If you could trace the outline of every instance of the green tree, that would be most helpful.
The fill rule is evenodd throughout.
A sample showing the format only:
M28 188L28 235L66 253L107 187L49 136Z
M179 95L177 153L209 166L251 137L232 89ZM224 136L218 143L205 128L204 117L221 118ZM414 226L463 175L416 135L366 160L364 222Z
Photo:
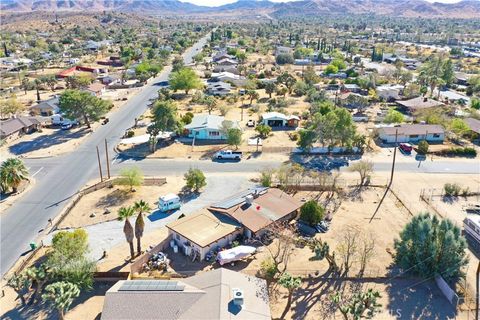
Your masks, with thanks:
M282 315L280 318L284 320L285 316L290 308L291 307L293 294L296 289L300 288L302 282L300 277L295 277L291 275L287 272L284 272L280 277L278 281L278 284L288 290L288 292L287 303Z
M177 109L175 105L172 101L166 100L168 101L158 101L154 104L153 109L153 120L152 124L147 127L147 132L150 136L149 140L150 142L150 151L155 153L157 141L157 135L161 132L176 131L180 131L182 125L177 116Z
M260 124L255 127L255 131L256 131L259 133L260 137L264 139L267 138L272 130L273 129L269 126L264 124Z
M389 123L387 124L396 123L401 123L405 121L405 118L403 114L393 108L389 108L386 115L384 119L384 123Z
M135 213L135 209L132 207L121 207L118 212L118 219L121 221L125 221L124 225L123 230L128 245L129 243L131 260L133 260L135 256L134 246L133 242L134 238L134 229L130 222L129 218L133 216Z
M93 273L97 264L86 256L89 251L87 233L82 229L77 229L73 231L61 231L55 234L52 239L52 248L47 254L47 258L45 266L49 273L51 278L56 281L68 281L74 283L81 288L91 288L93 283Z
M56 282L49 285L45 288L45 291L42 297L44 301L51 303L54 308L58 311L60 320L64 319L65 312L69 309L74 299L78 297L80 293L80 290L77 285L69 282Z
M400 238L395 240L394 247L396 251L395 262L399 267L423 278L430 278L436 275L440 275L447 281L456 280L463 275L461 268L468 264L468 260L466 252L467 244L465 239L462 235L461 229L448 219L439 220L436 216L432 216L428 213L424 213L413 217L400 233Z
M259 93L255 90L248 90L247 89L246 94L249 98L250 99L250 103L248 104L252 105L254 99L259 99Z
M424 155L428 153L429 145L427 141L426 140L422 140L418 143L418 146L417 150L419 154Z
M68 77L65 79L66 85L68 89L77 89L88 86L89 85L93 82L93 78L89 75L82 75L78 76L72 76Z
M90 122L99 120L112 106L111 102L96 97L85 91L73 90L66 90L60 95L59 104L60 111L65 114L66 117L70 119L77 119L82 118L89 129L91 126Z
M3 100L1 101L0 108L0 116L3 118L9 117L10 115L14 115L25 110L25 105L18 101L15 94L12 94L9 99Z
M273 176L275 172L273 169L268 169L268 168L266 169L262 169L264 170L260 171L260 182L263 187L271 187L272 182L273 180Z
M287 72L283 72L278 78L277 76L277 82L283 84L288 89L288 93L291 94L292 91L294 86L297 81L294 77Z
M312 226L316 225L317 224L321 221L323 220L324 214L324 208L319 205L316 201L312 200L310 200L303 204L303 205L300 210L300 218L304 221Z
M46 84L49 88L50 86L51 91L53 91L55 90L55 86L58 82L58 81L55 75L51 74L53 75L50 75L42 76L40 79L41 82Z
M337 305L345 320L359 320L364 318L369 319L374 318L375 314L379 312L382 305L376 301L381 298L380 293L370 288L364 292L358 292L354 293L352 297L347 298L343 298L341 293L339 292L331 296L331 299L334 304Z
M203 172L199 169L190 168L188 172L184 174L184 179L186 182L186 187L197 192L203 187L206 186L206 178Z
M32 266L25 270L25 275L33 282L31 283L35 283L35 290L30 299L30 303L32 303L36 302L38 294L42 291L45 284L49 279L49 274L45 265L41 265L38 267Z
M463 120L458 118L454 118L450 123L449 128L456 136L460 138L464 136L470 129L469 125Z
M17 294L23 306L27 305L26 304L25 296L28 292L32 283L31 279L24 273L26 272L23 272L19 274L13 274L9 279L6 284L11 287Z
M14 158L9 158L2 162L0 169L0 188L2 193L9 192L7 191L11 189L13 193L16 193L22 181L28 181L28 171L24 164L20 159Z
M131 192L133 192L135 186L140 186L143 184L144 178L143 173L140 168L136 167L131 167L129 168L124 168L120 170L120 176L117 180L116 178L115 184L129 186Z
M297 144L300 148L306 152L309 152L312 147L314 142L315 142L317 137L316 136L315 131L311 130L305 130L303 129L299 131L299 139L297 143Z
M332 64L328 64L324 71L324 73L327 75L334 74L338 73L339 70L338 67Z
M294 58L292 54L280 54L276 56L276 63L280 65L289 64L293 64L294 62Z
M149 204L142 200L138 200L140 201L135 202L133 207L136 212L138 212L137 219L136 217L135 224L135 236L137 240L137 250L139 256L141 253L141 239L143 236L145 225L143 214L145 212L147 212L151 210Z
M200 79L194 71L190 68L183 68L179 70L171 73L169 81L170 87L173 91L180 90L184 90L187 95L189 91L193 89L199 89L203 87L202 83Z
M238 149L238 147L241 143L242 139L242 130L238 128L230 128L227 130L227 134L226 136L228 145L235 146L235 149Z
M277 88L276 84L273 82L267 82L265 85L265 91L269 96L270 100L271 98L273 93L276 92Z

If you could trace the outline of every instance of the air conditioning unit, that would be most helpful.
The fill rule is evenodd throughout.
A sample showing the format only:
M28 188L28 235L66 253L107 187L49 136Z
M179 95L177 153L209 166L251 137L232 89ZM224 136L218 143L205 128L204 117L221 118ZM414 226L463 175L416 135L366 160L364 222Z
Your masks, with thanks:
M233 303L237 306L242 307L244 303L244 295L243 290L236 288L234 288L233 291Z

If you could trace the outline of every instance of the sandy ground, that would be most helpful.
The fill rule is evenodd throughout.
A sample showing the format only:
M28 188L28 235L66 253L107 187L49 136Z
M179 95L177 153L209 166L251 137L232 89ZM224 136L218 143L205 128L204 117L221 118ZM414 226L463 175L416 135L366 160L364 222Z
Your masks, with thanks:
M159 197L166 194L171 193L178 194L185 184L183 178L173 177L167 177L167 183L161 186L143 186L135 188L136 192L130 192L128 186L115 186L112 188L104 188L93 192L82 197L66 218L60 223L59 228L77 228L117 219L117 212L120 207L132 206L136 201L143 200L148 203L153 210L157 207ZM107 208L111 213L104 214ZM91 213L95 213L95 217L90 217Z
M56 156L70 152L76 148L89 136L92 131L101 126L100 122L93 122L91 130L84 126L63 131L59 128L44 128L39 132L35 132L23 136L0 147L0 154L7 156L19 155L25 158L46 157ZM113 103L112 109L107 113L106 118L113 112L117 111L127 102L123 98L131 99L141 88L132 88L130 89L107 90L102 97L102 99L109 100ZM26 96L18 96L19 101L25 100L34 91L29 91ZM48 90L49 95L45 94L41 98L44 100L54 95ZM62 92L58 90L53 94L59 94Z

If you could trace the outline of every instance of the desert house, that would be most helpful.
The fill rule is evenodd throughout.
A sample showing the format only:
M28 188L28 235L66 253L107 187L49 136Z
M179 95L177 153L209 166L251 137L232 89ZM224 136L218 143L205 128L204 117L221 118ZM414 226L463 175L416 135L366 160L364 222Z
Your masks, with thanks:
M396 140L399 143L417 143L420 141L425 140L430 143L443 143L445 136L445 132L442 126L438 125L418 124L403 124L398 126L392 127L383 127L378 130L380 140L384 143L395 143Z
M9 141L10 140L14 140L18 138L24 134L30 133L39 129L41 125L40 121L32 117L15 117L17 118L12 118L4 121L0 121L0 139Z
M200 273L190 277L179 280L120 280L106 292L101 318L102 320L133 319L141 320L154 319L176 319L180 320L207 319L253 319L264 320L271 319L267 285L265 280L227 269L221 268L211 271Z
M220 82L218 81L224 82L228 82L233 84L238 87L241 86L245 85L247 81L245 77L234 74L230 72L221 72L217 73L212 73L210 81L213 82Z
M83 89L84 91L88 92L92 95L97 97L101 97L104 93L106 89L104 84L98 82L94 82Z
M262 114L260 123L267 125L273 128L284 127L289 127L293 128L298 127L300 120L301 119L297 116L293 115L287 115L277 112L267 112L267 113Z
M220 81L216 81L218 82L207 82L206 92L208 95L217 96L225 96L231 93L231 84L226 82Z
M404 88L404 86L396 84L397 85L382 85L377 87L376 90L378 97L386 101L392 101L397 100L401 98L401 94Z
M248 238L261 236L273 222L288 221L296 217L301 206L301 202L276 188L253 188L239 193L212 205L193 214L168 224L169 234L183 253L189 256L197 257L201 260L205 259L208 253L229 245L239 236Z
M59 100L58 96L55 96L55 97L42 101L35 105L30 107L30 115L50 116L56 114L60 112L60 109L58 105L59 104Z
M184 126L185 134L190 138L205 140L225 140L227 137L224 129L228 128L226 127L240 128L237 122L225 120L225 117L216 115L200 114L196 114L193 118L191 123Z
M427 97L420 96L412 99L407 100L397 101L397 103L401 109L410 114L413 114L418 111L444 106L444 104L443 103Z

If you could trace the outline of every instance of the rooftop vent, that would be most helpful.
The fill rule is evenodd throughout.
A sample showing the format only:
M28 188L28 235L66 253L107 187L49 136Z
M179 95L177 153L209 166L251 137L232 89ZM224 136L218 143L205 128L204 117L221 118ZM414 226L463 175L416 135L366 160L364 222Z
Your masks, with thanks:
M244 295L243 290L236 288L234 288L233 291L233 303L237 306L242 307L244 303Z
M251 195L247 195L245 198L245 200L248 205L252 205L253 203L254 197Z

